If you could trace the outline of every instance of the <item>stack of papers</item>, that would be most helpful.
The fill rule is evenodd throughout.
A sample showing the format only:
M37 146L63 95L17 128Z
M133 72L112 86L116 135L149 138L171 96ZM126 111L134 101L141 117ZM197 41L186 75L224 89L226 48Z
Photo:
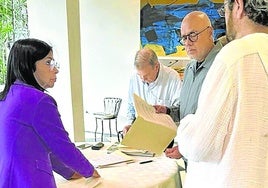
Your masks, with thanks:
M138 150L132 149L128 149L122 150L121 148L121 152L127 155L131 156L135 156L150 157L154 157L155 155L156 154L145 150Z

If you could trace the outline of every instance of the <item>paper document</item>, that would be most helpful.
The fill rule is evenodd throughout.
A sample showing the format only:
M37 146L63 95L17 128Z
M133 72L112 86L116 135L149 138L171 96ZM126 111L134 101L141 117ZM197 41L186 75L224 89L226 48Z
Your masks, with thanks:
M154 153L144 150L128 149L121 149L120 151L125 154L130 156L134 156L149 157L154 157L155 155Z
M120 144L127 146L137 149L146 150L153 152L157 154L161 154L166 148L173 139L175 138L177 130L177 126L169 115L161 113L156 113L154 107L145 102L143 99L134 94L134 102L137 113L137 117L138 116L125 136Z
M118 164L122 163L133 162L133 158L130 157L124 154L119 151L116 151L110 154L104 153L103 153L100 155L96 156L96 158L91 158L90 161L96 168L102 168L107 167Z

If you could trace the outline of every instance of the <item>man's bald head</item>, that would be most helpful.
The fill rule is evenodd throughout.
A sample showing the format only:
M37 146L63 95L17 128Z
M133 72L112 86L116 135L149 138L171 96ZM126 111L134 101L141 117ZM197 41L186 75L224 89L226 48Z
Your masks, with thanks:
M212 26L211 23L211 22L208 16L204 12L198 11L195 11L191 12L185 16L183 20L182 19L181 27L184 27L184 25L190 25L188 24L195 25L198 27L202 27L201 28L208 26Z
M199 62L203 61L214 46L213 35L213 29L211 25L211 22L209 18L204 12L198 11L193 11L185 16L181 24L181 38L186 50L189 57L195 59Z

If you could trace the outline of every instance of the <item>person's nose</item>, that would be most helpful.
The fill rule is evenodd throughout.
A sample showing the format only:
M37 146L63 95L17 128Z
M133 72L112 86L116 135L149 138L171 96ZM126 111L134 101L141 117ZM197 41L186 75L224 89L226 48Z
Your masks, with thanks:
M58 74L59 73L59 69L55 67L54 66L53 71L56 73L54 74Z

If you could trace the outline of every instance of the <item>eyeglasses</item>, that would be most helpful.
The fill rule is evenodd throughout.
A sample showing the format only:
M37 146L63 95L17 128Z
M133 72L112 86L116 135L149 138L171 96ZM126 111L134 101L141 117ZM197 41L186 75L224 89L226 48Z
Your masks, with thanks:
M54 60L50 60L46 62L47 63L45 64L49 66L51 71L56 67L58 70L60 68L60 64L53 59Z
M198 39L198 35L200 34L209 28L211 27L209 26L208 26L199 32L190 32L189 34L185 35L182 36L179 42L183 45L185 45L186 40L188 39L192 42L196 42Z
M225 2L224 3L217 11L220 17L225 17L225 5L229 2L227 1Z

